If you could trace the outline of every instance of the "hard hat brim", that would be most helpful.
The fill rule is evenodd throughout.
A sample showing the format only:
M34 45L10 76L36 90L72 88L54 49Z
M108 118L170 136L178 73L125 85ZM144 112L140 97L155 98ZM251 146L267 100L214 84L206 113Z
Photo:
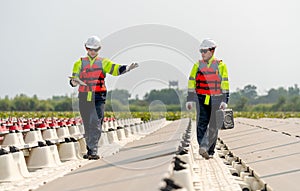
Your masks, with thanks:
M99 47L101 46L97 46L85 45L86 48L95 49L101 48Z
M216 48L216 46L210 46L212 47L204 46L200 46L200 49L207 49Z

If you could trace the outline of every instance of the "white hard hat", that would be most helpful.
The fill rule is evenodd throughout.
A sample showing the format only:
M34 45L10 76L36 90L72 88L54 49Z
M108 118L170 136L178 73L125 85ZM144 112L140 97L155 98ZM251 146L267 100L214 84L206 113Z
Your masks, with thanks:
M97 49L101 47L100 42L100 38L96 36L92 36L88 38L85 44L86 48Z
M200 49L203 49L216 48L217 45L216 44L214 40L210 39L204 39L200 45Z

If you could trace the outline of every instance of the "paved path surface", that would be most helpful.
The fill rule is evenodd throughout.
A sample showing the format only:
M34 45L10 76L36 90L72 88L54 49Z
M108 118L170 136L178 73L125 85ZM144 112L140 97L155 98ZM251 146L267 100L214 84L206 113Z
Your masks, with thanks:
M226 166L221 158L219 158L217 152L215 154L213 158L208 160L206 160L198 155L198 145L196 135L196 125L197 124L193 123L192 130L192 135L193 135L191 143L193 148L196 152L194 155L195 162L194 166L198 167L194 170L196 180L194 183L196 191L239 191L242 189L241 188L237 182L236 183L235 177L231 175L230 171L228 170L228 166Z
M176 121L139 140L128 144L116 154L88 164L70 173L63 177L48 183L38 189L38 191L50 191L54 190L77 191L83 190L86 191L92 191L96 190L107 191L119 190L126 191L157 191L161 185L162 179L170 174L170 168L173 158L182 138L182 134L186 129L189 121L185 118L184 120ZM237 191L241 190L239 186L235 181L221 159L216 155L214 159L206 160L201 157L197 154L198 146L194 139L195 133L195 124L193 124L193 129L192 150L194 150L194 183L196 191Z
M82 167L67 175L41 187L37 190L44 191L62 190L69 191L76 191L83 190L87 191L96 190L106 191L119 190L137 191L158 190L159 184L163 177L169 170L172 158L180 142L182 134L186 128L188 123L187 119L179 121L176 121L140 140L128 144L116 154L91 163Z
M79 160L66 162L56 168L43 169L31 172L29 177L22 181L13 182L5 184L0 184L0 190L5 190L9 191L22 190L26 191L30 190L49 191L57 190L68 191L112 191L116 190L129 191L159 191L163 184L163 178L169 178L175 180L173 168L174 157L182 140L188 126L189 119L183 119L177 121L164 123L169 124L161 128L153 128L159 129L144 137L133 138L133 142L126 141L107 145L100 148L99 153L105 157L98 161ZM231 175L227 165L224 164L222 159L216 153L213 159L206 160L198 154L198 145L196 139L196 125L194 121L192 124L191 139L188 155L191 159L190 168L192 177L189 182L194 188L188 191L240 191L241 189L235 178ZM180 182L174 182L182 186ZM187 189L183 189L179 191L187 191Z
M300 119L257 119L259 120L241 118L237 118L235 121L235 128L230 130L225 130L220 132L219 136L234 154L239 157L253 169L254 169L258 176L268 184L273 190L285 190L294 191L299 190L300 170L300 137L299 139L300 131Z
M20 177L20 172L15 172L16 177L13 181L1 182L0 185L0 191L24 191L33 190L38 188L43 185L67 174L74 170L86 165L96 161L83 160L79 160L78 156L72 158L75 160L71 160L57 164L54 164L53 161L47 165L50 167L39 169L30 173L24 171L23 176L25 177ZM99 148L99 154L104 157L107 157L118 153L121 148L128 143L134 141L138 140L150 134L160 128L172 122L166 121L163 119L149 122L144 124L143 128L138 131L134 130L132 133L130 130L130 134L126 139L125 137L120 141L115 131L115 137L113 143L109 144L107 137L109 135L104 136L102 135L99 145L101 145ZM19 168L26 168L26 165L20 165ZM12 171L10 171L10 176L14 176ZM136 128L133 125L132 130ZM19 160L15 162L20 162ZM14 177L9 177L12 179Z

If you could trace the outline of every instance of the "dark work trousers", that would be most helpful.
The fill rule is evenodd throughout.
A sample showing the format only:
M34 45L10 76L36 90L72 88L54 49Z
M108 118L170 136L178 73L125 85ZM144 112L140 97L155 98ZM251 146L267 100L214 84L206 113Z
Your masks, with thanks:
M200 147L204 149L209 153L207 154L213 155L218 135L218 129L216 125L216 111L218 110L223 97L221 96L211 96L210 99L208 106L204 104L205 100L205 95L198 95L198 102L196 102L197 116L197 140Z
M104 109L105 103L102 101L92 100L94 101L87 101L86 98L81 98L83 99L79 99L79 108L80 112L83 122L85 133L84 138L85 136L88 151L87 155L96 155L98 151L98 144L101 134L101 129L104 117Z

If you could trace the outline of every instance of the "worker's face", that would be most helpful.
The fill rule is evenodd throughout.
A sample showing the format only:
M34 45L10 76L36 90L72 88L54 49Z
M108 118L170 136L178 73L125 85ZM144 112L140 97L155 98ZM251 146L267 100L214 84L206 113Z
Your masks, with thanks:
M205 49L201 49L200 51L202 58L204 61L208 61L213 55L213 50Z
M100 49L101 48L95 49L86 48L88 55L93 58L97 56Z

